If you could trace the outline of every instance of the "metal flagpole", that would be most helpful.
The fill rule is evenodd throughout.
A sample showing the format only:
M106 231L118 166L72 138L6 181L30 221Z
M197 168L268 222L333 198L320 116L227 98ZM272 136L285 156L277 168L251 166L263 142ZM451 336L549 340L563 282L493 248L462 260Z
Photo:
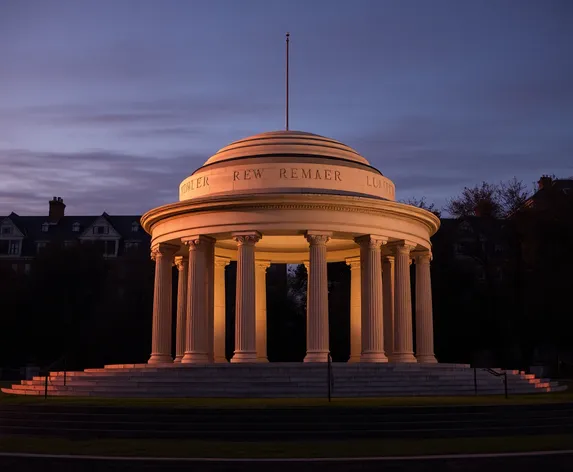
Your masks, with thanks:
M290 33L287 32L286 35L286 130L289 130L289 41Z

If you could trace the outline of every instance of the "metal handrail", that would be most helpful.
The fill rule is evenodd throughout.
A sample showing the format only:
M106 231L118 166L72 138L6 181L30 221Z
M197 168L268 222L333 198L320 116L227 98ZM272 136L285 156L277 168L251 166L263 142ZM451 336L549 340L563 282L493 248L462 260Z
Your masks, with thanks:
M49 375L51 370L63 360L64 374L64 387L67 383L67 356L63 355L55 361L53 362L43 369L45 377L44 384L44 399L47 399L48 395L48 383L52 381L49 380Z
M327 358L327 377L328 397L328 401L331 402L332 393L333 387L333 383L332 362L332 357L330 353L328 353Z
M481 370L485 371L497 377L503 376L504 378L504 384L505 398L508 399L508 388L507 371L504 370L503 372L498 372L490 368L481 368ZM478 368L474 367L474 390L476 397L477 395L477 369Z

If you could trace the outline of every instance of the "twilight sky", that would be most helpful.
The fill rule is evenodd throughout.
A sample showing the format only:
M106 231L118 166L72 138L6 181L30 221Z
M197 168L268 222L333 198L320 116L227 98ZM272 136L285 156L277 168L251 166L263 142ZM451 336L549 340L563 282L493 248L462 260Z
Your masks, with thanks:
M55 195L64 197L68 214L139 214L157 205L177 201L178 183L224 145L239 138L284 127L284 33L291 32L291 129L313 132L338 139L356 149L397 184L397 198L423 197L439 206L466 187L486 180L495 182L516 176L530 186L542 173L573 176L573 0L416 0L1 0L0 5L0 214L47 214L47 200Z

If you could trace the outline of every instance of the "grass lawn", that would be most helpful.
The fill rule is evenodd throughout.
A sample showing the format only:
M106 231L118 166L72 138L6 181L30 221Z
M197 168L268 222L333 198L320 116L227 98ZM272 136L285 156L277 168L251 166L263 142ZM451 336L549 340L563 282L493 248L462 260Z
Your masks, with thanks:
M18 452L60 454L77 454L117 456L180 457L206 457L229 458L254 457L264 458L307 457L357 457L380 456L403 456L435 454L514 452L573 449L573 435L549 435L543 436L469 438L407 440L391 439L333 441L231 442L188 440L117 439L84 441L53 438L25 437L9 437L0 438L0 452Z
M573 393L556 393L554 394L542 394L520 395L510 396L508 400L502 395L445 397L391 397L369 398L333 398L330 404L326 398L285 398L271 399L199 398L102 398L80 397L50 397L46 400L41 396L16 396L0 394L0 406L19 405L41 406L47 404L73 406L143 407L182 408L270 408L329 407L373 407L396 406L443 406L466 405L498 405L562 403L573 403Z

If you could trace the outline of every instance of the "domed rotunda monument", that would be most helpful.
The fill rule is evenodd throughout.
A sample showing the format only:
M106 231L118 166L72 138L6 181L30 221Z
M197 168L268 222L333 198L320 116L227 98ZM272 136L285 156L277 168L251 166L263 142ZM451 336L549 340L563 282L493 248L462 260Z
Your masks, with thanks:
M308 272L307 331L306 362L327 362L329 353L327 263L344 261L351 267L351 362L434 363L432 306L430 272L431 248L430 238L439 228L439 219L431 212L395 201L395 185L355 150L335 140L310 133L289 130L264 133L239 140L221 149L179 185L179 202L149 210L142 218L142 226L152 237L152 255L156 262L151 364L225 362L225 265L237 260L235 350L230 362L235 363L267 362L266 321L266 269L273 263L305 264ZM179 269L175 347L175 360L172 356L172 264ZM410 273L411 261L415 262L415 315L416 349L414 353Z
M474 395L479 389L480 394L500 394L503 390L498 378L485 371L460 364L438 364L434 356L432 302L430 272L431 250L430 238L439 228L439 219L428 211L395 201L395 185L353 149L337 141L313 134L293 131L276 131L248 137L224 147L179 185L179 202L152 209L142 217L142 225L151 235L151 252L155 262L155 276L151 355L147 363L109 365L77 372L52 372L1 390L15 395L41 395L131 397L327 397L371 397L405 395ZM266 270L273 263L305 264L308 270L305 363L267 362ZM327 263L345 261L350 267L350 361L330 364ZM237 261L235 321L235 348L229 363L225 355L225 267L232 261ZM566 388L517 371L504 371L511 393L534 393L554 391ZM415 312L413 317L410 271L410 263L415 262ZM174 264L178 268L176 301L172 299ZM173 308L177 310L173 327ZM346 328L332 325L331 330Z

